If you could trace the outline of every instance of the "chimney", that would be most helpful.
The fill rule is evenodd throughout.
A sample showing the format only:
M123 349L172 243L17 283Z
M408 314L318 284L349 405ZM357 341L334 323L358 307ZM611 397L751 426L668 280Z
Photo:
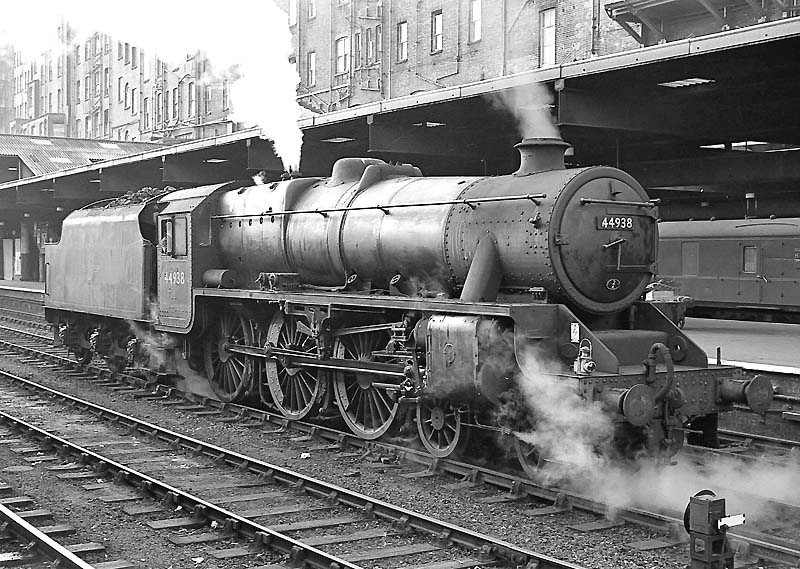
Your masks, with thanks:
M520 168L513 174L516 176L524 176L550 170L565 169L564 156L566 149L571 146L560 138L550 137L525 138L519 143L515 145L521 156Z

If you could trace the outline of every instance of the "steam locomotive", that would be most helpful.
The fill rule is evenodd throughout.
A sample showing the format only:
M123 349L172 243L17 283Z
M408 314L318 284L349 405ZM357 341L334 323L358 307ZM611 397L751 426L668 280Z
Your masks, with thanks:
M258 399L293 421L336 412L356 435L368 440L383 436L406 417L429 452L442 458L461 448L470 429L515 434L534 428L539 419L521 393L521 383L532 373L570 389L588 405L600 408L614 425L614 447L624 452L669 457L681 447L687 429L709 443L716 436L714 416L738 402L763 413L772 399L772 386L762 378L744 380L740 369L708 365L705 353L655 307L638 300L655 271L657 239L656 206L630 174L610 167L564 168L565 143L559 139L525 139L517 145L522 162L515 174L493 177L423 177L417 168L364 157L337 160L329 179L299 178L259 185L230 183L177 190L144 203L77 210L65 219L60 242L46 246L47 277L46 316L55 326L57 339L84 361L100 356L113 368L142 367L164 375L203 374L221 401L236 402ZM521 437L513 441L525 469L535 470L542 458Z

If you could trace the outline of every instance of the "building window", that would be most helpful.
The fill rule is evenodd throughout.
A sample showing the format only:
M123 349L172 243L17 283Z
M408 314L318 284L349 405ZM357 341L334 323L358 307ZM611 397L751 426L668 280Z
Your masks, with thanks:
M229 83L227 79L224 79L222 87L222 108L226 111L229 107Z
M345 36L337 39L335 43L335 54L336 58L335 62L335 72L338 74L347 73L349 70L349 59L350 55L349 50L349 37Z
M306 73L307 71L306 84L308 86L314 86L316 82L316 53L312 51L307 54L307 58Z
M57 112L60 112L59 113L63 111L63 96L62 89L59 88L57 92Z
M212 97L212 89L210 85L206 85L204 91L205 91L204 104L204 111L207 115L211 113Z
M90 76L86 74L84 81L84 99L88 101L90 98Z
M375 59L375 54L374 33L372 28L367 28L365 32L366 50L366 62L369 66Z
M75 46L74 53L75 62L76 64L80 63L80 46Z
M85 116L85 123L84 134L87 139L91 136L91 120L89 116Z
M61 77L63 73L63 65L61 57L60 56L57 62L57 77Z
M188 104L187 115L190 117L194 116L195 112L195 83L191 81L188 85Z
M124 45L124 60L125 64L131 63L130 62L130 44L126 42Z
M163 105L164 113L164 121L167 122L169 121L170 93L168 90L165 90L163 94L164 96L164 107Z
M104 96L109 97L110 81L110 69L105 67L104 71L103 90Z
M98 110L93 115L93 123L94 131L93 136L98 139L101 135L101 130L100 115Z
M76 101L80 101L81 99L81 81L77 79L76 84Z
M297 0L289 0L289 7L288 20L289 26L293 26L297 24L297 14L298 4Z
M49 61L48 66L48 80L51 81L53 80L53 66L52 61Z
M104 136L108 136L110 131L109 114L109 113L108 109L107 109L103 111L103 120L104 132Z
M359 68L362 64L362 46L361 42L362 38L361 32L356 32L354 35L354 43L353 50L354 54L353 63L354 68Z
M52 93L49 93L48 98L48 113L52 113L53 111L53 98Z
M540 66L554 65L556 61L556 8L549 8L540 12Z
M443 51L443 14L441 10L436 10L431 15L431 53L437 53Z
M156 94L155 113L155 124L160 125L162 121L163 97L162 93L160 92Z
M380 61L383 48L382 37L382 27L380 24L375 27L375 36L376 52L375 50L376 61Z
M90 50L91 43L88 39L85 44L84 51L84 59L89 61L91 53Z
M150 117L149 98L145 97L143 100L143 121L145 130L150 128Z
M757 246L743 246L742 269L742 273L757 273Z
M80 119L75 119L75 130L73 136L76 137L80 137L80 126L81 124Z
M172 101L173 110L172 115L173 119L179 119L179 109L180 111L179 102L179 94L177 86L176 88L173 88L172 93L173 103Z
M476 42L481 40L482 36L481 4L481 0L470 0L470 7L469 36L469 42Z
M94 94L95 96L99 96L101 92L100 78L101 76L100 71L98 68L94 73Z
M136 114L138 111L137 88L132 88L131 91L131 114Z
M397 24L397 61L402 62L408 60L408 26L407 22L401 22Z
M138 64L138 51L137 47L132 47L131 50L131 64L132 68L136 68Z
M117 89L118 93L118 102L123 102L123 95L124 93L122 87L122 76L118 77L118 85Z
M130 88L128 83L125 83L124 92L124 108L129 108L130 104Z
M312 19L316 17L316 0L308 0L308 19Z
M118 42L118 56L117 54L118 59L122 59L123 57L123 46L122 42Z

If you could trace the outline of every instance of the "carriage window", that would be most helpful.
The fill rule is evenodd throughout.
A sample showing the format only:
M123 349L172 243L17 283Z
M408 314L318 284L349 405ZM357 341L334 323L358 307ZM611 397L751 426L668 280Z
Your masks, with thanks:
M180 217L175 217L174 222L174 256L185 256L188 254L187 239L187 218L182 216Z
M699 246L698 242L686 242L681 244L681 271L683 276L697 276L699 272Z
M757 273L757 246L743 246L742 273Z

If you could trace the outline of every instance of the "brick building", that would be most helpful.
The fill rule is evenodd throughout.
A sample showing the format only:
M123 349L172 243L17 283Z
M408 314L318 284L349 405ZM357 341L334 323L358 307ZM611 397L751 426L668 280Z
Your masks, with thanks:
M636 47L637 43L601 9L601 0L450 0L292 0L284 2L293 34L296 62L301 81L298 91L299 101L308 108L324 112L428 90L496 78L527 70L593 57Z
M13 50L10 45L0 45L0 133L7 133L13 116L14 74L14 63Z
M544 67L572 62L660 43L706 35L775 20L800 16L800 0L623 0L619 1L597 0L279 0L288 13L294 44L294 57L300 79L298 99L302 105L317 112L327 112L444 87L462 85Z
M2 117L2 101L0 97L0 130L17 134L139 141L157 141L200 138L233 132L235 125L227 118L230 112L227 80L216 80L206 75L207 60L197 54L190 54L176 67L144 53L138 46L98 33L78 40L66 24L58 29L60 41L65 47L58 52L46 52L31 60L23 60L18 52L13 59L13 109L11 118ZM2 88L2 64L0 64L0 96Z

